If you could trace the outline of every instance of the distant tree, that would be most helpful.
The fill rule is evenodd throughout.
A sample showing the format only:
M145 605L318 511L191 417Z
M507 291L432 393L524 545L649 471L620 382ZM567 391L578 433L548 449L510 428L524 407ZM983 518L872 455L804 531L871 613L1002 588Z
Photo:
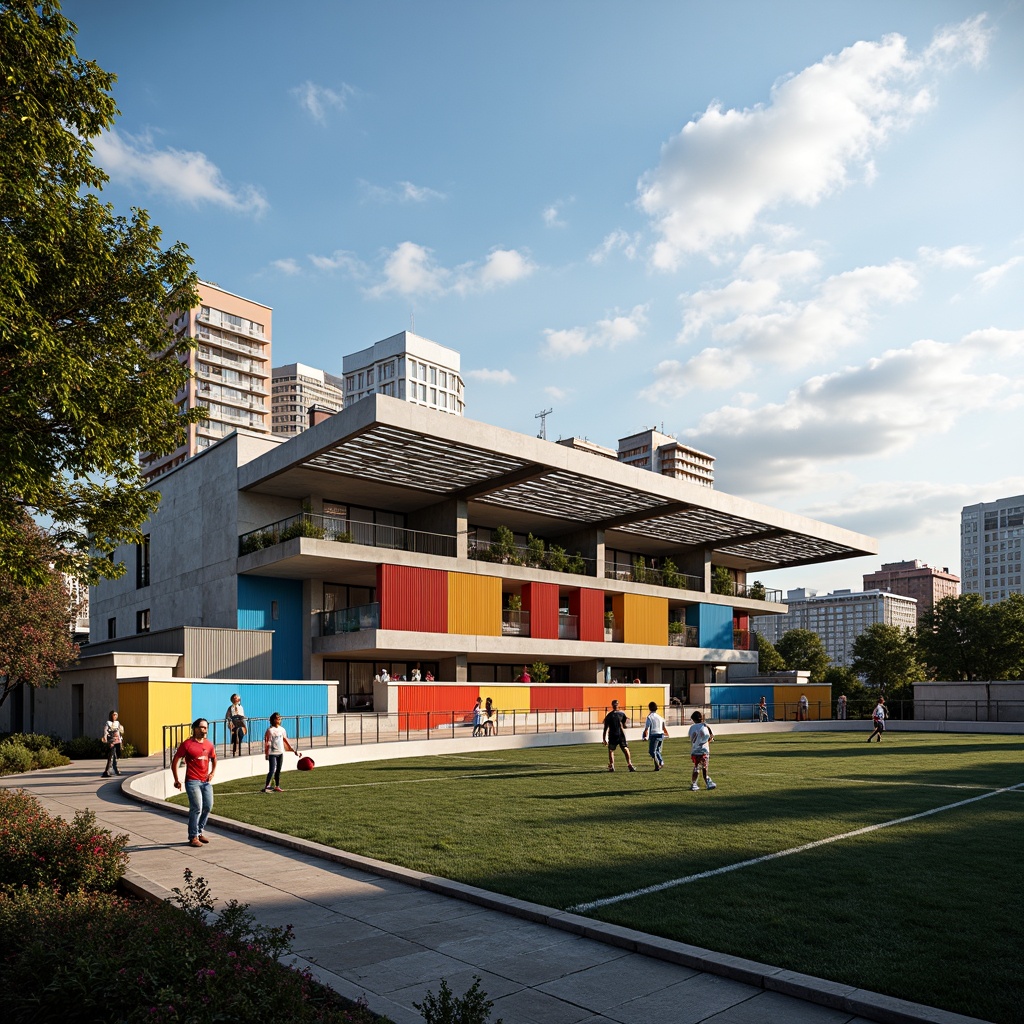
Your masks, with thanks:
M840 695L845 695L847 699L848 717L856 717L865 714L877 701L877 692L868 688L854 671L848 666L831 665L824 673L821 682L830 686L833 708Z
M786 670L786 663L773 644L758 632L752 631L755 640L754 647L758 653L758 670L760 675L769 675Z
M889 624L875 623L865 629L854 641L852 647L852 668L855 673L865 676L869 684L889 694L898 686L923 680L926 674L917 657L917 651L913 632Z
M184 245L160 249L160 232L140 209L120 218L96 197L108 176L92 163L92 140L111 125L117 112L110 90L115 77L76 54L75 29L51 0L5 0L0 6L0 451L0 567L10 579L46 583L51 565L27 561L20 550L22 511L48 523L57 564L76 563L90 579L120 575L124 568L105 558L118 544L135 540L159 498L145 491L137 463L139 451L170 452L181 440L185 423L200 413L181 414L174 399L190 377L179 357L189 342L174 340L169 318L198 303L197 281Z
M1007 659L1004 641L999 635L999 617L992 606L986 606L978 593L944 597L920 617L916 638L919 657L925 664L931 677L951 681L999 678L1003 673ZM1010 614L1011 621L1016 615L1016 604Z
M830 664L830 659L819 636L810 630L802 629L794 629L786 632L777 644L778 653L782 656L788 669L810 671L810 682L821 682Z
M0 568L0 707L11 693L23 684L48 687L58 685L61 667L78 656L78 647L73 641L71 625L74 612L63 576L52 564L55 553L51 540L22 513L13 528L21 539L20 546L22 556L40 566L49 566L43 578L28 584Z

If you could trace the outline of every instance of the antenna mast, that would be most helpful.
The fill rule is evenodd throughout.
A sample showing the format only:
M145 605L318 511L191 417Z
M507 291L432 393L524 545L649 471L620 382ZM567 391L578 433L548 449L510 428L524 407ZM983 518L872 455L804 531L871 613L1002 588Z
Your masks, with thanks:
M550 409L543 410L534 416L536 418L541 420L541 424L540 431L537 436L541 439L546 439L546 417L554 411L551 407Z

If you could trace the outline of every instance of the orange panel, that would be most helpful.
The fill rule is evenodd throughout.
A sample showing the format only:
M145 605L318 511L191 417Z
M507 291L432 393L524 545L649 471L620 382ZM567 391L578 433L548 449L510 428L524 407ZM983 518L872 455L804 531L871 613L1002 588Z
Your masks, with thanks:
M446 685L398 684L398 705L400 730L424 731L428 725L428 712L430 713L429 724L433 727L442 723L450 724L453 716L457 723L463 721L466 716L471 716L476 699L480 694L480 687L476 684L460 686Z
M501 580L496 577L448 572L448 633L491 636L502 636L501 601Z

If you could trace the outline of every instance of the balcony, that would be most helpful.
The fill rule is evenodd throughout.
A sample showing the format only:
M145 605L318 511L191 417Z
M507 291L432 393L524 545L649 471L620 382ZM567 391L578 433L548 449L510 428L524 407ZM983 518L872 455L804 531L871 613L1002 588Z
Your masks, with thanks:
M578 616L566 614L559 614L558 633L558 638L564 640L578 640L579 636L578 625Z
M699 631L697 626L689 626L673 622L669 624L669 631L668 642L670 646L696 647L700 646L699 641Z
M530 637L530 612L516 609L502 609L502 636L515 636Z
M743 629L733 629L733 649L747 651L751 650L750 641L750 631Z
M578 552L571 555L556 545L548 548L497 542L482 542L469 537L468 558L494 563L529 567L570 574L596 576L596 560L586 558Z
M437 534L350 520L340 517L302 513L241 535L239 539L239 554L244 555L299 537L376 547L455 558L457 553L457 538L452 535Z
M754 600L776 603L782 603L782 590L768 589L758 582L749 584L730 581L714 581L712 588L712 593Z
M620 563L605 564L605 578L628 582L680 589L700 593L704 591L703 578L673 570L666 571L647 567L639 560L632 566L625 566Z
M380 605L375 603L344 609L319 612L321 636L330 636L370 629L378 629L380 621Z

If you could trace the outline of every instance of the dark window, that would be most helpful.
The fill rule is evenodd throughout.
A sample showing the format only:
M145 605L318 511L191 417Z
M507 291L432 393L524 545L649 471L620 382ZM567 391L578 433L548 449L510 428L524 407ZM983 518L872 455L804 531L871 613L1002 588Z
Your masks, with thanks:
M149 586L150 582L150 535L145 534L140 543L136 545L136 550L137 588Z
M107 627L108 639L112 639L116 638L117 632L117 621L115 616L107 619Z
M150 609L143 609L136 612L136 633L146 633L150 631Z

